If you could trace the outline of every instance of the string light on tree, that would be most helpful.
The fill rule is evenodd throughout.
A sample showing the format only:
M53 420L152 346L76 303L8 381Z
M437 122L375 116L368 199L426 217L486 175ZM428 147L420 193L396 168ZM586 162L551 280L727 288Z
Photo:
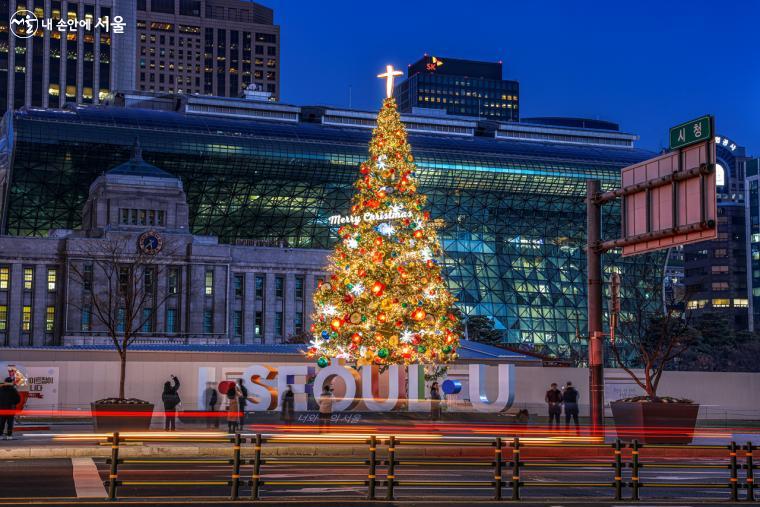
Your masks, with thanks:
M330 278L314 292L313 339L307 352L320 366L329 364L329 358L337 358L361 365L380 364L444 363L455 359L459 341L459 323L451 311L454 299L446 287L437 258L442 254L437 232L443 222L431 219L425 208L426 197L417 192L416 169L404 126L401 122L392 94L394 78L403 74L389 65L380 77L386 79L386 94L369 147L369 159L360 165L349 215L337 215L329 219L340 239L329 261Z

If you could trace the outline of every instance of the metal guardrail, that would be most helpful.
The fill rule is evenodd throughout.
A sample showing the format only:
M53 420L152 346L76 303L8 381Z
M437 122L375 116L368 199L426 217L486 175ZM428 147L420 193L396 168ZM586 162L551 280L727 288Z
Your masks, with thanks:
M625 490L630 489L630 500L639 501L642 489L656 488L689 489L726 489L729 493L727 500L738 501L740 490L746 489L745 501L755 501L754 471L760 469L760 465L754 463L753 452L760 449L750 442L742 447L733 442L728 445L668 445L631 443L625 444L618 439L613 443L562 443L526 441L516 437L442 437L435 439L400 436L341 437L341 438L256 434L201 437L175 437L160 435L123 436L117 432L106 438L111 445L110 470L106 482L109 500L117 500L119 488L134 486L229 486L229 500L239 500L241 486L251 487L250 500L260 500L262 490L303 486L341 486L364 489L368 500L377 500L378 487L384 487L386 500L395 499L398 488L410 491L440 487L493 490L493 500L503 500L505 488L509 488L511 501L519 501L525 489L559 488L610 489L610 500L622 501ZM229 480L133 480L120 478L120 465L143 465L148 464L213 464L230 465ZM168 458L154 457L124 458L119 455L121 445L131 442L163 442L232 444L230 456L217 458ZM335 445L340 444L367 445L367 457L329 458L318 456L293 457L263 456L262 451L267 444ZM276 478L267 476L275 468L289 465L344 467L366 473L366 479ZM641 481L641 471L660 469L680 469L727 470L727 482L687 482ZM547 482L525 480L524 471L573 469L579 467L610 471L609 481L587 482ZM642 460L641 451L647 449L678 449L727 451L725 461L697 462L659 462ZM524 451L532 449L559 449L564 448L610 450L597 461L556 461L524 458ZM417 480L403 477L406 472L420 467L438 467L481 471L489 476L476 480ZM473 458L414 456L411 451L421 448L481 448L486 456ZM241 458L241 451L246 443L253 445L253 458ZM241 477L241 466L252 466L251 476ZM411 455L398 456L400 448L408 448ZM738 459L740 451L744 451L744 463L740 464ZM630 481L624 477L624 469L630 469ZM385 458L379 457L381 446L385 446ZM740 469L746 471L743 482L739 475ZM385 468L384 478L380 478L380 466Z

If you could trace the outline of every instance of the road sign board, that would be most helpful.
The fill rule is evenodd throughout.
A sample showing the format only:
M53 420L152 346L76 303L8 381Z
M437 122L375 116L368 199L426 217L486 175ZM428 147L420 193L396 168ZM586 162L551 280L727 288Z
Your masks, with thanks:
M704 116L681 124L670 129L670 149L673 150L710 139L712 137L711 126L711 118L708 114Z
M715 142L710 136L707 141L670 152L623 169L621 174L623 199L623 239L612 242L623 247L623 256L634 255L695 242L717 238L717 205L715 159Z

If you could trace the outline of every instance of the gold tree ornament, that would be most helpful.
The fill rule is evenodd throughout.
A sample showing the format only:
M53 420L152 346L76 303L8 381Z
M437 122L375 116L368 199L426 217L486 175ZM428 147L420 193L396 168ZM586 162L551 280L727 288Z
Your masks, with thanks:
M457 358L460 324L451 311L455 300L446 287L437 258L442 254L437 232L443 224L441 220L432 220L424 207L427 197L417 192L416 170L405 128L400 119L394 98L384 99L369 146L369 159L360 165L349 216L332 216L329 221L337 230L339 241L329 259L329 277L314 294L313 337L306 355L326 365L326 358L335 358L359 365L375 364L382 365L427 363L442 364ZM389 83L396 74L390 67L386 72Z

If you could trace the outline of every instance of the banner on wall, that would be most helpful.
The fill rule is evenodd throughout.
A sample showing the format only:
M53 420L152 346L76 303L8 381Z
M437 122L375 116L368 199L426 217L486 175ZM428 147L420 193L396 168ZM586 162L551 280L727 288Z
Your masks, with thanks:
M26 404L26 408L38 410L54 409L58 408L59 398L59 384L60 380L58 367L27 367L23 372L26 377L29 396Z

